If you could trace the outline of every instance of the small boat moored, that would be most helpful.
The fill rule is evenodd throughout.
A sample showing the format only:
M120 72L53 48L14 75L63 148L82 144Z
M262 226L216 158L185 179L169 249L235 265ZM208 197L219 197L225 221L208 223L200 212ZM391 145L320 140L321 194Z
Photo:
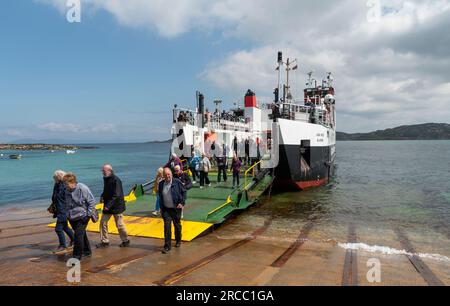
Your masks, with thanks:
M74 154L77 152L74 150L66 150L66 154Z
M9 155L10 160L11 159L13 159L17 160L22 158L22 155L18 154L13 154Z

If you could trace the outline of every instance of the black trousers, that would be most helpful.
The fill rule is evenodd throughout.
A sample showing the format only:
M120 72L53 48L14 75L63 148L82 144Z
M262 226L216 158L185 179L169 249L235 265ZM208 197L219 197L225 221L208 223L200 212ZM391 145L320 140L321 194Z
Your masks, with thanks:
M196 168L190 167L190 170L192 174L192 180L195 181L196 181L197 177L199 177L199 174L197 170L194 169Z
M202 186L202 188L205 184L205 182L208 186L210 183L210 181L208 176L208 172L200 171L200 186Z
M164 235L165 241L164 248L171 249L172 226L172 221L175 229L175 239L177 243L181 241L182 237L182 233L181 218L182 210L174 208L168 208L161 206L161 212L164 223Z
M239 186L240 184L239 178L240 179L239 173L233 173L233 187L235 186Z
M86 228L89 222L89 218L83 218L85 219L74 221L69 221L71 226L74 231L74 240L73 257L80 259L84 256L87 256L91 254L91 250L89 240L87 236Z
M227 182L227 176L226 169L226 165L220 165L222 166L218 166L218 176L217 181L220 182L223 174L223 178L224 182Z

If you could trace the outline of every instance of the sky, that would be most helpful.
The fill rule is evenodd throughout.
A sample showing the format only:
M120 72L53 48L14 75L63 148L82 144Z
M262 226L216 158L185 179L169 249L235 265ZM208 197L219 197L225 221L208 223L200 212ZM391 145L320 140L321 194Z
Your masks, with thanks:
M195 91L204 92L209 107L213 108L213 100L220 97L228 108L241 101L248 88L255 91L260 102L270 102L277 80L275 69L277 52L282 50L285 57L298 60L299 68L292 77L293 95L301 98L307 72L314 70L316 79L321 80L329 70L334 73L338 119L338 131L365 132L408 124L431 122L450 122L450 0L385 1L371 0L325 0L319 1L271 0L80 0L80 22L69 22L67 17L77 0L5 0L0 2L0 142L27 141L44 141L86 143L105 142L137 142L170 138L171 110L174 104L189 108L195 107Z

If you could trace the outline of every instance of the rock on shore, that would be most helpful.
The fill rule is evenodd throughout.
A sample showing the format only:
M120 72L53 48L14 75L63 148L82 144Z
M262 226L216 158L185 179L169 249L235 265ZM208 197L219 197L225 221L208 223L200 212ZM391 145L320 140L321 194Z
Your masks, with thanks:
M91 149L96 149L96 147L84 146L65 145L47 144L0 144L0 151L3 150L25 151L42 150L52 150L56 151L67 150Z

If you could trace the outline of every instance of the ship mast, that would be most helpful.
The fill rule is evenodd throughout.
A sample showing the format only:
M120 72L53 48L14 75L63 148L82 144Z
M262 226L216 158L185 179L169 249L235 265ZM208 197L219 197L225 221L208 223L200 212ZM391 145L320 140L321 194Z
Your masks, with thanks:
M298 69L297 60L295 58L292 62L288 57L286 62L283 62L282 51L278 51L278 65L276 69L278 72L278 83L274 93L275 97L275 103L286 102L286 100L292 100L292 94L290 88L290 72ZM284 64L286 67L286 83L282 86L282 68ZM291 66L295 64L295 66Z
M281 99L280 100L281 86L281 76L282 76L281 72L281 68L283 64L283 60L282 53L280 50L278 53L278 65L276 69L278 72L278 83L274 93L275 95L275 103L279 103Z
M297 61L297 59L296 59L292 61L288 58L286 64L286 84L285 89L286 97L283 98L286 98L288 100L292 100L292 95L290 89L289 81L289 77L290 71L294 71L298 69L298 65L295 65L295 66L291 68L291 65L295 64Z

